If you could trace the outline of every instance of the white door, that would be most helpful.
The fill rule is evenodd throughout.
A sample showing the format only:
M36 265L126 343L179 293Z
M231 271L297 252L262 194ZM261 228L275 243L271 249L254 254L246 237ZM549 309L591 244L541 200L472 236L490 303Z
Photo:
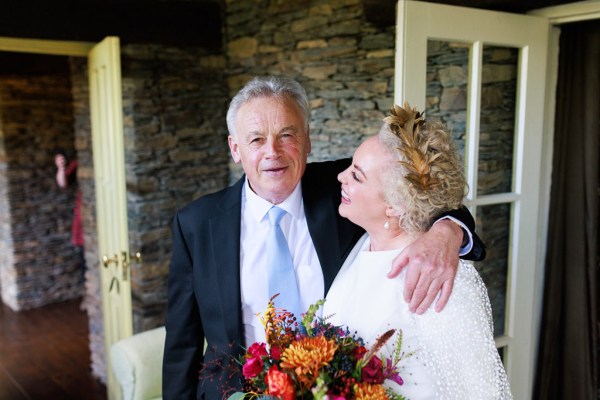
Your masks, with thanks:
M458 146L463 152L470 191L465 202L475 217L478 232L487 245L488 255L485 261L475 264L488 288L494 316L496 343L505 364L515 399L531 398L537 343L536 326L542 282L536 279L542 267L537 255L540 235L538 208L541 200L541 170L547 51L549 24L546 18L495 12L420 2L400 0L398 4L398 18L396 52L395 103L402 104L404 100L425 111L426 118L442 119L450 128Z
M101 256L100 269L104 324L108 389L109 399L120 398L120 393L110 367L109 349L112 344L132 334L132 316L130 274L129 265L130 261L128 235L124 154L120 53L119 39L115 37L107 37L93 48L88 55L88 67L90 91L90 101L97 216L98 245Z

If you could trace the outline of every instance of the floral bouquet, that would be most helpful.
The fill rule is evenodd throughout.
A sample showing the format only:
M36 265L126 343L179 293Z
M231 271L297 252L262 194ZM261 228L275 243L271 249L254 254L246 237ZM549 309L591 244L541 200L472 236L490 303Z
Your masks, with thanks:
M266 311L259 316L265 329L267 343L253 343L239 361L242 366L244 381L244 393L235 393L230 399L252 399L256 398L289 400L294 399L348 400L368 399L372 400L385 399L399 400L404 398L382 384L387 379L402 385L403 381L399 374L397 366L402 359L411 355L401 352L402 332L399 331L390 358L376 354L395 333L394 328L382 334L370 349L365 348L363 340L350 332L347 327L335 326L327 322L327 318L315 317L316 313L326 300L320 300L308 309L299 325L293 314L285 310L276 308L274 302L276 295L270 299Z

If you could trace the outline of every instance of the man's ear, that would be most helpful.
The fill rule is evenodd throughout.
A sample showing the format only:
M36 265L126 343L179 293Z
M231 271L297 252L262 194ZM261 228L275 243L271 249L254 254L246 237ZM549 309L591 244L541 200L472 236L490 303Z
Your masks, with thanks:
M310 130L310 126L308 127L307 128L307 133L306 131L307 137L307 154L310 154L311 152L312 147L311 146Z
M241 159L239 152L239 146L237 140L234 136L230 135L228 137L228 142L232 158L235 163L240 163Z

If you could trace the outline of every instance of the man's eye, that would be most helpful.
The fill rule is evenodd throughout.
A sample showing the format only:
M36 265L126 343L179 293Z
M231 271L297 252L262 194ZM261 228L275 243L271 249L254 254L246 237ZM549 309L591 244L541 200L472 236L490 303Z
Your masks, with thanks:
M354 180L358 182L361 182L361 180L360 180L355 172L352 172L351 174Z

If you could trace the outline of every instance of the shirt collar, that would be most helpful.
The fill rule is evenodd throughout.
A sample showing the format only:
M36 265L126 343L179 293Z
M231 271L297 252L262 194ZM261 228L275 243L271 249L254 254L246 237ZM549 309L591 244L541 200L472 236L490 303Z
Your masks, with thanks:
M251 189L247 178L246 177L243 193L245 197L247 210L259 222L261 222L273 205L273 204L259 196ZM301 183L300 181L292 193L292 194L281 203L276 205L283 209L294 218L297 219L302 216L302 206L303 208Z

